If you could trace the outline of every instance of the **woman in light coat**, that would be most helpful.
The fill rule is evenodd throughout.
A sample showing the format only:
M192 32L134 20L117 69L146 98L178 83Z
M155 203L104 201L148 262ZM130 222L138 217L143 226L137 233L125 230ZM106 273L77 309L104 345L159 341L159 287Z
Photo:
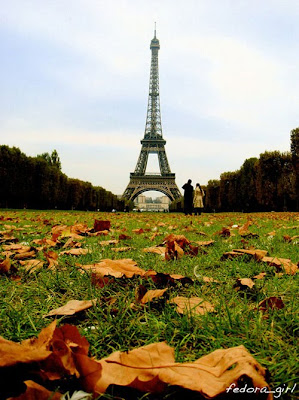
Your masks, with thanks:
M193 203L195 215L201 215L201 212L204 206L203 203L203 198L205 195L205 194L199 183L197 183L196 186L194 193L193 199Z

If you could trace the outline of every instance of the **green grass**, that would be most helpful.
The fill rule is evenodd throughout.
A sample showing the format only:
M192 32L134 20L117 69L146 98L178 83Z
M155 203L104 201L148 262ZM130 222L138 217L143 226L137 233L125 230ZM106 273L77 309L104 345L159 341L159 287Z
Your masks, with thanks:
M298 262L298 239L288 243L283 239L284 235L294 236L299 233L294 227L298 223L299 215L294 213L242 214L233 213L221 214L204 214L199 217L186 217L181 214L162 214L138 213L123 214L53 211L11 211L1 210L0 215L14 218L10 221L0 221L0 231L6 230L4 225L13 225L24 230L13 230L13 234L21 243L33 245L32 240L50 236L51 227L56 224L72 225L77 222L85 223L92 228L94 219L111 220L111 230L108 236L82 238L82 247L91 250L87 255L77 257L69 255L60 256L57 271L51 271L45 267L39 272L30 274L15 262L21 281L13 281L10 276L0 275L0 335L9 340L20 341L37 335L52 320L42 316L72 299L83 300L97 298L98 304L77 317L59 319L59 324L73 323L90 343L90 353L99 360L117 350L122 351L164 340L174 347L177 361L192 361L216 349L244 345L249 351L270 373L269 383L273 388L286 384L290 386L296 383L298 364L297 346L298 330L298 277L289 275L275 276L275 268L246 257L221 261L222 254L236 248L252 247L267 250L270 256L291 259L294 264ZM167 294L170 298L176 296L199 296L215 305L216 312L197 317L177 314L174 306L161 299L135 309L130 306L135 300L135 290L141 283L149 289L157 288L154 282L137 277L130 279L121 278L101 288L92 285L89 272L82 274L75 265L97 262L104 258L132 258L143 270L153 269L158 272L182 274L193 279L195 284L184 286L180 283L168 288ZM182 234L192 241L213 239L216 243L195 257L185 255L179 260L165 261L159 255L144 253L142 249L162 242L165 236L170 233ZM226 238L215 234L225 226L242 225L249 218L253 220L249 230L260 236L243 240L236 229L232 230L236 235ZM98 243L102 240L117 239L121 232L133 238L120 242L119 246L132 246L133 250L123 253L114 253L109 246L103 247ZM267 272L266 278L257 281L252 290L236 291L234 287L237 278L250 278L261 272ZM258 311L258 303L270 296L280 297L286 306L282 309L274 309L265 314ZM204 283L202 276L214 277L219 283ZM137 228L150 229L139 236L131 231ZM155 231L161 234L153 240L149 240ZM109 304L109 298L116 298L116 303ZM36 257L46 259L41 251ZM289 394L280 398L296 398ZM277 233L273 236L267 236L272 231ZM113 398L107 394L101 398ZM208 236L202 236L199 232L204 232ZM161 221L166 226L158 226Z

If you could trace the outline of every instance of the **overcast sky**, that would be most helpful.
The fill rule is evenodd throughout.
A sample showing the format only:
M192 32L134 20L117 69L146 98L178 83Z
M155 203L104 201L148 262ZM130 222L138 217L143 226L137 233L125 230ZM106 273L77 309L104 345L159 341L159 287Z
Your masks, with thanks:
M159 61L160 95L163 135L167 142L165 147L171 170L176 173L176 182L180 188L188 178L205 185L211 179L218 179L222 172L238 170L246 158L255 157L267 150L289 151L291 130L299 126L299 0L111 0L0 0L0 143L18 147L28 155L32 156L57 149L62 163L62 170L70 177L78 178L106 188L116 194L122 194L136 165L145 128L148 94L151 53L149 46L154 34L154 22L157 21L157 36L160 41ZM151 155L147 171L158 172L157 155Z

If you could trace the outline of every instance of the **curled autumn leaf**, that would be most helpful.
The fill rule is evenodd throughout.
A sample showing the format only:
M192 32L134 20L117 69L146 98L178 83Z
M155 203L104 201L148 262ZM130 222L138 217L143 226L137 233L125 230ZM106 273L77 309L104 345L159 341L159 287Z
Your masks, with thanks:
M294 275L296 274L298 270L298 266L295 264L289 259L280 258L274 257L263 257L261 261L275 267L277 272L283 271L284 272L289 275Z
M87 309L91 307L95 304L96 300L69 300L65 305L50 311L48 314L43 315L44 319L45 317L54 316L65 316L74 315L74 314Z
M6 367L14 365L18 363L28 363L43 360L48 357L51 353L49 350L49 345L52 339L54 331L56 327L56 323L54 320L50 325L42 330L39 335L38 338L25 340L20 343L16 343L11 341L8 341L0 337L0 367Z
M93 391L98 394L104 393L110 384L131 387L146 392L158 393L163 391L167 385L177 386L197 392L209 399L226 393L227 387L241 387L241 376L245 381L249 379L254 387L270 389L265 379L266 371L248 352L244 346L240 346L223 350L219 349L203 357L192 363L176 363L174 357L174 349L163 343L155 343L127 352L116 352L99 362L102 368L100 380L94 381Z

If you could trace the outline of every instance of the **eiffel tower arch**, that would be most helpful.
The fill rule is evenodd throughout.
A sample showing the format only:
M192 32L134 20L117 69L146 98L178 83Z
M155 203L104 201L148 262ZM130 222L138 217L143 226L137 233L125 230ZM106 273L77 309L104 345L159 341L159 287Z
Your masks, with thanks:
M175 182L175 173L171 172L166 154L165 147L166 142L162 135L162 129L160 107L159 82L158 53L160 46L159 41L156 37L156 28L150 45L151 53L151 64L148 103L147 110L147 114L144 137L141 141L141 151L134 172L130 174L130 181L122 196L125 199L133 201L140 194L147 191L158 191L166 195L172 201L182 196ZM156 154L158 158L160 172L146 174L146 170L149 154Z

